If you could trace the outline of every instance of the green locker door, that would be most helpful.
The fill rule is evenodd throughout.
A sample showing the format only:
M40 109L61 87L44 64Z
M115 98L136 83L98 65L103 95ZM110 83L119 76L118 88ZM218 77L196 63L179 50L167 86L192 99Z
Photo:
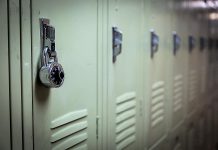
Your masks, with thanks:
M143 33L140 32L142 9L142 0L109 0L109 9L108 44L109 45L108 50L109 75L108 90L109 94L108 101L108 132L109 136L107 144L108 144L108 149L114 150L115 149L140 149L138 142L142 140L137 136L142 132L139 125L141 121L139 118L139 105L140 95L138 91L139 71L138 73L140 67L139 62L141 49L140 44L141 39L140 37ZM118 29L122 31L123 35L122 52L117 57L116 63L112 61L112 27L114 26L118 27Z
M97 95L97 0L72 0L68 1L54 0L32 0L32 50L33 72L33 106L34 128L34 146L36 150L44 150L53 149L57 150L70 149L88 149L93 150L97 149L96 131ZM46 88L38 81L38 74L40 58L40 29L39 18L46 18L50 19L50 23L55 29L55 37L56 49L59 61L59 63L63 66L65 74L65 80L61 88Z
M199 42L198 40L199 36L198 31L199 33L199 23L197 20L195 15L196 15L194 11L190 11L188 20L189 20L188 28L187 30L189 31L187 35L188 36L187 39L188 45L187 50L189 51L188 70L188 75L187 79L188 83L188 89L187 87L188 93L187 105L188 107L188 115L194 114L193 113L195 110L196 112L196 109L199 103L200 103L199 98L200 84L199 85L200 80L199 65L199 57L198 59L199 53ZM192 42L190 41L193 41L193 44L191 44ZM192 39L189 38L193 37L192 38ZM192 45L194 46L189 46Z
M145 108L146 106L145 113L149 119L145 121L145 127L148 128L148 133L145 142L146 146L152 147L154 144L158 144L160 140L162 140L166 137L168 112L167 111L167 97L168 95L167 90L168 86L167 79L167 73L168 69L167 62L169 58L169 53L171 52L170 45L172 37L172 32L169 25L170 19L168 4L169 0L145 0L145 24L144 29L146 41L145 50L146 54L145 58L145 62L147 66L147 73L145 79L145 83L144 81L145 87L144 91L146 94L145 104ZM151 58L151 29L159 36L159 43L158 50Z
M182 7L181 3L186 1L182 0L174 0L172 4L173 4L172 19L172 31L176 32L180 39L180 44L179 48L175 50L172 62L173 63L172 70L172 78L170 75L171 81L171 90L170 88L171 94L170 101L172 121L171 126L173 129L183 122L184 121L185 113L185 100L186 96L185 90L186 82L186 76L188 64L188 53L186 48L187 46L186 42L187 38L187 15L186 10L188 8L182 8ZM172 43L172 54L173 56L173 51L174 47L173 47L175 43Z
M10 108L9 103L10 105L9 92L9 72L8 55L9 57L8 48L8 25L7 6L7 0L1 0L0 3L0 36L0 62L1 60L0 67L1 71L0 76L1 87L0 90L0 99L1 103L0 108L0 117L1 121L0 126L0 149L5 150L9 150L10 148Z
M199 29L203 29L201 33L200 32L199 42L200 54L199 59L202 60L198 63L200 63L199 70L201 75L200 78L200 98L201 96L200 100L201 100L203 104L207 103L206 98L207 100L207 92L206 94L207 88L207 77L209 72L208 71L208 49L207 45L208 31L208 24L207 20L203 19L202 18L201 22L205 22L201 24L201 28ZM201 39L202 38L204 39Z

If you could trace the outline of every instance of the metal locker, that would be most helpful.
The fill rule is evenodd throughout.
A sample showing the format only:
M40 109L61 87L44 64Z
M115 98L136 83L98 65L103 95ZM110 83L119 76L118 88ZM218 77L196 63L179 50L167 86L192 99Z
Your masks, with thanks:
M187 31L187 8L182 5L182 2L187 2L182 0L178 1L179 0L175 0L173 1L172 2L173 6L172 11L172 18L171 20L172 24L171 35L172 33L171 40L171 55L173 56L171 62L169 62L170 70L171 74L168 76L168 80L170 85L170 94L169 98L170 104L169 102L171 113L170 112L171 119L170 117L171 122L170 127L172 130L180 124L184 122L185 113L186 107L185 102L187 97L186 96L186 91L185 89L187 84L186 81L186 77L188 65L188 53L186 47L187 47L186 36L188 32ZM179 41L175 41L177 37Z
M47 0L32 0L32 45L33 79L33 108L34 144L34 149L38 150L45 149L67 149L71 148L86 149L97 149L97 127L96 123L97 113L97 49L97 18L97 7L98 5L96 0L85 0L63 1L57 0L53 1ZM57 54L49 53L49 57L58 56L58 61L63 67L65 76L59 74L60 79L64 77L64 82L60 88L49 88L40 83L38 76L39 74L40 64L43 48L40 27L40 18L47 19L46 26L42 26L42 30L46 27L45 33L46 39L52 41L48 45L52 52L56 49ZM57 79L55 74L55 81Z
M1 70L0 77L1 86L2 86L0 90L1 102L0 109L0 116L1 120L0 129L0 149L8 150L11 149L11 145L10 134L11 133L10 128L10 107L9 88L9 63L8 65L9 60L8 37L8 23L7 4L7 0L4 0L0 1L0 21L1 19L0 26L0 59L1 61L0 66Z
M206 95L206 87L207 69L207 55L208 57L207 50L207 45L206 40L208 36L208 23L206 19L207 18L201 17L203 18L199 17L198 22L201 22L199 29L202 32L199 32L197 39L198 56L198 60L202 60L200 61L198 61L198 65L199 79L199 97L198 95L199 103L200 105L204 105L206 101L204 100L207 98ZM198 13L200 14L198 15L204 15L202 14Z
M200 84L199 83L200 79L199 64L198 58L199 54L199 50L197 38L199 37L198 32L200 28L199 27L199 23L197 19L196 18L196 12L193 10L189 10L188 16L189 14L188 21L188 28L189 32L187 35L186 40L188 43L187 51L189 51L188 62L187 82L188 97L187 98L187 107L188 105L187 115L192 115L196 110L199 103L199 95L200 87L199 89ZM191 9L191 8L192 7L188 8Z
M142 95L139 91L139 83L142 83L141 79L140 70L140 53L142 52L141 43L143 35L141 31L142 17L142 0L110 0L108 4L108 33L108 48L107 46L108 56L107 60L108 68L108 83L107 116L107 131L108 135L104 135L108 137L107 142L107 149L142 149L140 145L141 141L140 135L142 134L141 126L142 120L140 117L140 102L142 99Z
M144 127L147 128L148 133L147 133L145 138L144 145L149 148L157 144L159 140L163 140L167 137L165 137L167 129L167 120L168 116L167 107L168 103L167 100L168 92L167 74L168 68L167 64L168 56L170 47L169 42L171 40L170 21L169 5L167 5L169 1L165 0L164 1L154 0L145 0L144 3L145 9L145 13L144 11L145 16L144 20L145 22L144 26L145 40L145 49L144 47L145 55L144 60L146 71L144 74L144 81L145 87L144 85L145 99L145 114L146 114L144 123Z

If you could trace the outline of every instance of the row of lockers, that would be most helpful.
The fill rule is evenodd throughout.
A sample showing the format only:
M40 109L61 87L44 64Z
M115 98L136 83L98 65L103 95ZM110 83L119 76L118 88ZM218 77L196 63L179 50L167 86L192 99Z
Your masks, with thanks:
M1 103L0 108L0 149L6 150L10 149L41 150L86 149L93 150L100 149L159 150L211 150L216 149L218 138L218 120L216 115L218 111L217 91L218 85L218 66L217 31L216 22L209 19L212 10L198 10L192 9L191 0L74 0L68 1L52 0L0 0L0 66L1 70L0 79L2 86L0 92ZM43 64L43 47L46 43L44 33L48 34L54 47L49 47L57 52L58 60L64 71L63 82L58 89L44 86L39 72ZM47 21L49 33L43 32L42 18Z

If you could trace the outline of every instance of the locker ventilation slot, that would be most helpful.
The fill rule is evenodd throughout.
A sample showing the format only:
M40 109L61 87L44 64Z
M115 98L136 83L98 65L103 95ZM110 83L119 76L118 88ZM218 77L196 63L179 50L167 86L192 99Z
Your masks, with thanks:
M136 135L136 125L135 127L136 119L136 93L134 92L128 92L130 93L126 93L118 97L117 96L116 103L116 139L117 149L120 150L125 148L131 144L135 142L136 138L135 133Z
M199 89L198 85L199 87L198 83L198 79L197 74L195 70L192 70L189 75L189 101L192 101L196 100L198 93L198 87Z
M165 117L164 118L165 105L164 107L165 103L164 101L165 97L165 93L164 82L160 81L153 84L152 88L151 99L151 126L152 128L156 126L157 126L163 122Z
M182 109L183 105L183 77L182 75L178 75L174 78L174 82L173 95L173 108L174 112L177 112Z
M52 144L52 149L55 150L60 150L72 148L86 150L87 148L86 141L88 138L87 130L88 126L87 118L88 114L88 111L85 109L83 110L71 112L60 117L56 119L51 122L51 134L50 141Z

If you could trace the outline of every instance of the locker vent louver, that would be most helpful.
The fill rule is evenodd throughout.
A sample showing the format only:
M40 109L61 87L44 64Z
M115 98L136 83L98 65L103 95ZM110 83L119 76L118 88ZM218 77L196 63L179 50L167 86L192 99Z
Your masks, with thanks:
M198 83L199 85L198 81L197 72L194 70L192 70L189 75L189 101L193 101L196 100L198 93L199 86Z
M136 125L135 127L136 119L136 93L134 92L128 92L130 93L126 93L118 97L117 96L116 103L117 107L116 108L116 149L120 150L125 148L131 144L135 142L136 138L135 136L136 132Z
M165 117L164 118L165 105L164 107L165 103L164 101L165 97L165 89L164 85L165 86L163 81L161 81L154 83L152 87L151 100L151 127L153 128L157 126L163 122Z
M177 112L182 109L183 105L183 77L182 75L178 75L174 78L174 82L173 95L173 111L176 112Z
M87 130L88 126L87 118L88 112L85 108L84 110L82 110L71 112L60 117L56 119L51 122L51 136L50 141L52 144L52 149L55 150L62 150L71 148L80 149L87 149L86 141L88 138Z

